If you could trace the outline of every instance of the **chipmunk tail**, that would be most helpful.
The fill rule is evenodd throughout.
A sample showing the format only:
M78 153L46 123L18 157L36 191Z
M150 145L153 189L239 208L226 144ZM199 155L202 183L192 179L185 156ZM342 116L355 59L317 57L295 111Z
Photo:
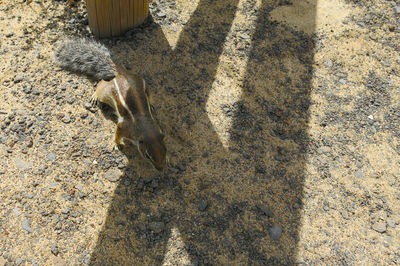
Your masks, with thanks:
M53 59L57 65L68 70L89 75L101 80L110 80L114 78L116 74L115 67L111 57L110 51L103 45L97 42L87 39L67 39L60 42L54 53Z

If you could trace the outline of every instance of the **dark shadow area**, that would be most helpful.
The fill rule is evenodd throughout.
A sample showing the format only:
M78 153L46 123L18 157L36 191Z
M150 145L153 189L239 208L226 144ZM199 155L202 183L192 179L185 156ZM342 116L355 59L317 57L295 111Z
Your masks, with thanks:
M207 114L206 104L227 35L231 29L236 12L246 12L246 5L238 11L238 1L219 1L201 0L181 34L175 49L171 48L160 27L154 23L150 23L130 39L119 42L133 51L129 58L132 70L142 74L148 82L158 118L167 136L167 144L173 166L164 174L157 174L137 156L126 170L117 187L104 224L91 258L90 265L157 265L166 261L170 263L184 263L181 259L187 250L192 265L290 265L296 263L299 225L300 225L306 153L308 140L307 133L314 43L313 38L281 23L270 21L270 13L276 8L291 5L290 1L263 1L258 13L254 32L247 42L250 46L248 52L249 58L242 84L243 90L240 101L230 106L212 106L224 110L227 116L233 118L229 148L224 148ZM282 236L274 241L269 231L275 224L282 229ZM316 0L312 0L305 19L314 21ZM178 231L183 243L171 238L171 231ZM172 256L168 251L172 242L176 251Z

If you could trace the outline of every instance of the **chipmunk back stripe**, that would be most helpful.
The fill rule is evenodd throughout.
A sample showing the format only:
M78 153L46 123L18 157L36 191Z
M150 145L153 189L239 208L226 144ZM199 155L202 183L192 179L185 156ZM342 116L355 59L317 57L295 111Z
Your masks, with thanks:
M136 115L148 115L147 103L148 101L147 96L143 88L143 79L139 78L136 78L131 80L131 87L133 84L135 89L131 89L126 91L125 99L126 103L131 109L132 112Z
M116 80L117 79L113 79L116 90L120 101L122 105L129 114L133 122L134 121L135 121L134 117L131 111L127 105L123 97L119 86Z
M151 108L150 107L149 99L148 98L147 104L147 108L150 115L153 120L154 120ZM142 81L143 89L145 93L147 98L149 97L147 97L146 88L146 83L144 79L142 79Z

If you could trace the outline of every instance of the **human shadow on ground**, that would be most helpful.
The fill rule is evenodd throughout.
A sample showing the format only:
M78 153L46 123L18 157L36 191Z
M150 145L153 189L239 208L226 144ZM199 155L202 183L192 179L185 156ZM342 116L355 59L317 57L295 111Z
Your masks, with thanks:
M142 74L148 82L157 111L157 116L167 134L167 144L173 166L164 174L154 173L137 155L121 178L91 257L91 265L156 265L164 262L182 264L188 256L190 264L235 265L274 265L295 263L299 236L307 144L307 132L314 45L314 38L281 23L270 20L271 12L278 8L290 6L290 1L262 1L254 31L247 44L249 57L242 85L241 100L233 105L213 106L222 109L227 118L233 121L230 131L229 147L224 147L206 111L206 104L216 73L224 43L238 8L238 1L219 1L201 0L182 31L175 49L171 48L160 27L153 22L143 28L139 38L121 40L120 45L130 47L134 52L130 55L132 70ZM309 1L309 11L300 14L313 25L316 0ZM245 4L240 11L246 12ZM278 227L283 231L280 238Z

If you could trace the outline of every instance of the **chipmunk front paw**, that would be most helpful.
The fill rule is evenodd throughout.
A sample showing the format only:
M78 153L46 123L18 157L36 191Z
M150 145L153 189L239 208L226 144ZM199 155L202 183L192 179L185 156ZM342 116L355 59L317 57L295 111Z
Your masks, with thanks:
M98 106L99 102L98 98L97 98L96 94L93 94L90 99L89 102L90 103L92 107Z

